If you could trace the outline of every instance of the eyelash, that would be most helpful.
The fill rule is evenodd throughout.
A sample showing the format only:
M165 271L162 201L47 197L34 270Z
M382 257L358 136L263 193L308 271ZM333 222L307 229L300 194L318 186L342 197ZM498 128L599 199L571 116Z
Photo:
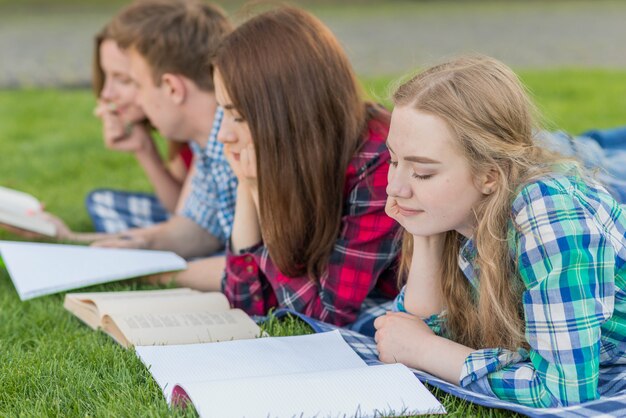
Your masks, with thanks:
M432 177L432 174L425 175L421 175L414 173L412 173L412 177L419 180L426 180ZM397 161L392 161L394 160L390 159L388 161L390 165L394 167L394 168L397 167L398 163Z

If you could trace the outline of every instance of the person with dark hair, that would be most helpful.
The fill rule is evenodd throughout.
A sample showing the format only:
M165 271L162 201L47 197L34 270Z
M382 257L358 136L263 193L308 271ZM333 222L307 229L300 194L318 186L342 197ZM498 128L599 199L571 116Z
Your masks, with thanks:
M398 227L384 214L385 188L389 155L385 145L390 115L381 107L365 102L348 59L334 35L317 19L305 11L293 8L280 8L259 15L244 23L226 38L218 49L214 60L216 97L225 114L217 139L224 143L226 157L239 180L236 209L222 289L233 305L251 314L264 315L273 307L286 307L332 324L345 325L355 321L367 296L378 293L390 298L396 294L395 279ZM217 280L212 287L220 289Z

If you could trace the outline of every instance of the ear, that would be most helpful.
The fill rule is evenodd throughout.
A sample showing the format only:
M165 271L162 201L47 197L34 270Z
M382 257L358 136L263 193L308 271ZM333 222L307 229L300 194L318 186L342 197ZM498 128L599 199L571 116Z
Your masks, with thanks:
M185 100L187 95L187 88L184 81L182 77L178 75L170 73L166 73L162 75L161 82L162 88L164 88L166 93L174 103L178 105L182 104Z
M500 179L500 171L495 167L491 167L484 172L479 178L478 189L485 195L489 195L493 193L496 189Z

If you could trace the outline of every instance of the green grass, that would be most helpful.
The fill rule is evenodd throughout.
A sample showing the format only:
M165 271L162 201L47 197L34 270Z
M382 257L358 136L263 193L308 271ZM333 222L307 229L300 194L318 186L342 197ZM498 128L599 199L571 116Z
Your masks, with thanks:
M0 270L0 416L194 416L194 411L169 410L158 387L132 351L122 349L106 336L90 330L62 308L63 295L54 295L21 303L4 269ZM101 141L99 123L91 114L95 102L88 91L33 90L29 91L0 91L0 184L33 193L46 203L49 210L61 216L76 230L89 230L90 224L83 206L84 195L95 187L115 187L134 190L149 190L146 180L131 156L105 151ZM525 71L521 73L551 125L577 133L589 128L617 126L626 122L626 72L564 70L548 72ZM433 389L452 416L509 417L509 413L478 407ZM286 323L271 322L267 328L271 335L291 335L309 332L303 324L291 319ZM375 99L387 103L387 87L393 77L382 77L366 81L366 89ZM146 287L130 282L96 286L95 290L120 290ZM0 231L0 239L16 238Z

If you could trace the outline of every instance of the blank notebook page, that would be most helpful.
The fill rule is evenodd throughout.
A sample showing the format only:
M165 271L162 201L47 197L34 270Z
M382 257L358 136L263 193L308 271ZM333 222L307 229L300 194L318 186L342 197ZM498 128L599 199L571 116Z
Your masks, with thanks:
M186 269L186 261L172 252L129 249L100 248L71 245L18 242L0 241L0 252L7 269L21 300L27 300L35 297L72 289L160 272Z
M278 337L231 341L216 343L159 346L135 346L136 353L148 368L169 402L174 385L205 381L308 372L312 371L367 367L365 363L348 345L337 331L302 336Z

